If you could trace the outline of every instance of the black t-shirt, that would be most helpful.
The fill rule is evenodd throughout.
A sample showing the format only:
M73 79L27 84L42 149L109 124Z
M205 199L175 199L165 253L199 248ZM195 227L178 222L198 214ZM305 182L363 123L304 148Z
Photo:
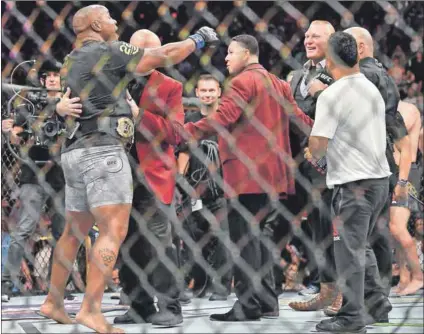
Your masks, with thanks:
M80 96L83 107L82 114L78 121L80 122L102 116L123 116L132 117L131 109L126 101L125 95L128 84L133 78L133 73L144 52L143 50L127 43L118 41L112 43L93 41L88 41L80 48L74 50L66 57L62 72L62 85L64 92L68 86L71 90L71 97ZM68 150L79 147L107 145L117 143L119 140L107 134L99 134L86 136L78 140L66 149Z
M214 181L214 176L208 172L204 161L202 161L198 156L207 156L219 164L220 162L218 148L218 139L216 135L212 135L205 140L201 141L199 146L195 150L191 152L188 171L187 172L186 177L189 183L195 187L201 183L206 182L208 185L205 190L201 195L201 199L207 204L214 201L218 198L223 196L223 191L217 182ZM191 122L195 123L206 117L199 111L192 112L186 112L184 122L187 123ZM184 143L178 146L178 152L190 152L188 145ZM220 178L222 178L222 170L219 171Z
M186 112L185 114L184 123L193 123L197 122L206 117L207 116L203 115L200 111L193 111L189 112ZM188 148L186 144L182 144L179 148L179 151L188 151ZM214 135L207 138L209 140L211 140L217 143L218 143L218 139L217 135Z
M397 110L400 99L399 92L392 78L387 73L381 64L374 58L368 57L363 59L359 62L360 70L379 90L384 100L386 108L386 120L387 142L386 155L391 172L395 174L397 169L393 154L393 148L394 142L404 137L408 134L405 124L401 115Z

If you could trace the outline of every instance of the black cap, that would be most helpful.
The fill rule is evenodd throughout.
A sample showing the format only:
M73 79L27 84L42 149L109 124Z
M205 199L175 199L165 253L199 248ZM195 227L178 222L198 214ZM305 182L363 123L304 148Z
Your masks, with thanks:
M60 71L62 67L62 63L56 61L52 61L48 60L43 63L38 72L40 77L44 77L45 76L47 72L60 72Z

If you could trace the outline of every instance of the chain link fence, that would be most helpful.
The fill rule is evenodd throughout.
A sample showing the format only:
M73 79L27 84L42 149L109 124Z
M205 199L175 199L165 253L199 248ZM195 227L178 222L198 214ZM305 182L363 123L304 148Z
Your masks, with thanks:
M409 1L401 2L375 1L329 2L297 2L281 1L249 2L245 1L211 2L201 1L127 2L96 2L107 7L112 17L118 21L120 41L128 41L133 33L140 29L148 29L156 33L164 44L185 39L198 28L205 25L215 28L221 40L219 47L196 52L180 64L160 70L183 84L184 108L187 114L201 106L195 96L196 84L201 74L210 73L221 83L226 83L227 77L225 58L232 37L239 34L252 34L259 40L261 64L272 73L283 79L292 71L301 69L307 60L303 40L305 32L312 20L328 20L337 31L358 25L371 30L375 44L375 56L387 68L391 69L397 66L392 55L402 53L407 60L422 50L424 8L421 4ZM192 199L193 185L180 180L175 201L177 217L169 217L173 222L174 246L177 250L177 261L163 260L165 267L174 274L183 290L188 287L194 296L202 297L207 286L213 285L225 290L232 280L217 283L216 278L231 274L232 263L228 259L236 259L236 265L246 274L259 279L271 270L275 276L275 288L288 291L300 291L310 282L309 275L318 266L325 266L324 250L333 241L331 234L319 245L314 245L307 224L316 203L311 199L299 213L294 216L286 202L278 202L266 220L261 233L252 226L253 232L268 235L261 243L274 255L265 266L256 272L239 256L244 240L234 245L230 240L227 228L222 225L227 219L227 212L209 206L206 210L196 210L197 201ZM8 118L6 103L14 93L12 85L40 86L37 73L46 61L62 62L75 45L75 36L72 30L72 18L77 10L94 2L56 2L46 1L24 2L2 1L2 83L11 85L2 90L2 119ZM62 192L47 182L47 178L42 182L53 201L44 206L39 228L41 236L32 235L33 241L22 266L22 283L36 282L25 287L34 294L47 291L52 252L55 242L50 228L54 222L49 213L53 206L56 214L63 214L63 207L59 203ZM19 209L20 168L22 164L11 152L6 137L2 136L1 171L2 193L2 233L13 229ZM157 257L164 258L163 247L145 226L149 215L133 211L132 217L140 223L141 231L157 252L141 271L129 255L129 243L124 248L116 266L117 272L123 264L134 272L145 289L154 296L156 292L148 278L158 263ZM92 230L91 237L86 238L73 269L72 282L67 288L74 291L85 291L86 268L90 265L86 252L95 241L96 231ZM412 82L406 71L414 71L406 63L400 85L402 97L418 103L422 100L422 83L417 72ZM411 230L416 230L417 251L423 266L422 240L422 206L420 215L410 222ZM205 144L199 149L191 149L190 154L202 162L213 160L213 146ZM252 178L268 187L254 170L253 163L234 148L234 155L250 168ZM210 173L219 188L228 186L220 174ZM234 206L239 215L248 219L252 218L241 203ZM165 159L169 158L160 143L153 148L158 157ZM312 192L310 181L299 175L297 182ZM32 144L21 142L18 148L11 146L20 154ZM268 133L252 118L253 126L266 137ZM210 179L196 178L195 188L203 183L210 185ZM282 156L282 160L293 166L297 161L291 157ZM142 133L153 142L159 142L153 133ZM319 202L321 194L315 192L307 195ZM47 175L51 167L35 168ZM204 164L196 172L207 174ZM167 104L158 97L156 105ZM110 282L109 287L116 290L116 282ZM415 90L410 94L408 89L415 84ZM417 195L423 199L422 187ZM226 331L224 323L218 330ZM13 73L19 63L19 69Z

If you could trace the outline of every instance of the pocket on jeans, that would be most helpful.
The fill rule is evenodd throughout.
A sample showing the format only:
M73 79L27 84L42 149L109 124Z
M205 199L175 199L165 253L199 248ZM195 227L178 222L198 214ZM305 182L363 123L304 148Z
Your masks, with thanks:
M342 196L342 187L338 186L334 189L333 193L332 204L332 209L334 213L335 216L338 216L340 213L341 204Z

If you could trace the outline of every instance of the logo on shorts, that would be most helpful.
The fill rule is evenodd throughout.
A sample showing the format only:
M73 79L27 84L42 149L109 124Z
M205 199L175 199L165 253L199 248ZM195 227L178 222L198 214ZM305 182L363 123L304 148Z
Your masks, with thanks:
M104 163L106 167L106 170L109 172L115 173L120 171L122 169L123 163L121 158L116 156L108 156L104 161Z
M134 136L134 124L132 120L130 118L126 117L121 117L123 118L119 118L118 121L117 131L120 136L124 138L130 138Z
M125 54L130 56L138 53L140 49L137 47L127 43L123 42L120 46L120 51Z

